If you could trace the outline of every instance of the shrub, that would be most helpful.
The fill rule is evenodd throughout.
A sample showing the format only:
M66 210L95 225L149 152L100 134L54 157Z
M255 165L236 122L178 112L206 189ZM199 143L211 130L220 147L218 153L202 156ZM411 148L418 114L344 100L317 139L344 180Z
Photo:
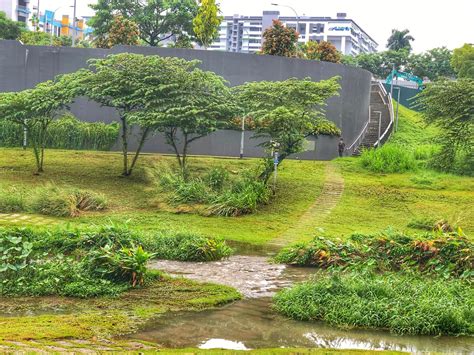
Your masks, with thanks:
M213 199L208 210L211 215L226 216L241 216L239 215L254 213L257 209L259 205L268 203L270 199L271 193L268 187L264 182L257 180L249 181L251 180L247 179L238 183L230 190L225 191Z
M417 270L423 273L466 278L473 278L474 250L473 243L466 238L456 233L444 234L440 233L433 235L428 234L420 237L413 237L390 231L376 235L366 235L354 234L345 242L339 240L333 241L320 236L307 243L299 243L281 250L275 258L276 262L305 266L312 266L325 269L330 268L367 268L382 271L410 271Z
M474 333L474 291L466 281L437 279L394 274L381 275L353 273L346 275L318 275L314 280L298 284L277 294L274 299L276 310L294 319L310 321L321 320L335 326L348 327L382 328L398 334L429 335L462 335Z
M211 261L220 260L231 255L232 250L222 238L212 238L192 233L186 232L173 233L167 232L147 236L142 239L143 245L146 249L154 252L156 257L162 259L185 261Z
M407 227L423 230L432 231L434 228L436 221L436 219L428 217L422 217L420 218L416 218L411 220L407 225Z
M370 171L382 173L399 173L414 170L416 169L416 162L413 154L399 146L387 144L378 149L364 150L361 155L361 163L363 167Z
M137 284L143 286L147 268L146 266L148 261L156 255L146 252L142 246L137 246L132 242L130 247L123 247L116 251L116 245L109 244L88 254L88 261L95 271L115 281L130 281L134 288Z
M60 188L54 185L48 185L37 189L33 194L31 200L28 205L28 207L32 212L60 217L73 217L77 216L83 211L97 211L105 209L107 204L104 196L87 190L71 189Z

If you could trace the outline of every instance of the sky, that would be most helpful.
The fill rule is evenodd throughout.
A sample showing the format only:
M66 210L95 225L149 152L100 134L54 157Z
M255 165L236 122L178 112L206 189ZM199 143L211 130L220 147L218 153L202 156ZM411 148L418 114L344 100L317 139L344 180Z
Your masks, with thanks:
M379 43L378 51L384 50L392 29L409 29L411 35L416 39L412 44L414 52L421 52L432 48L444 46L453 49L461 46L465 43L474 43L474 0L451 0L447 1L435 0L399 0L393 1L383 0L282 0L220 0L222 15L260 15L263 10L280 10L282 15L294 15L293 11L287 8L270 6L272 2L293 7L300 16L328 16L335 17L337 12L344 12ZM72 17L72 8L67 7L75 0L40 0L40 11L47 9L53 10L62 6L57 15L68 14ZM92 11L87 6L97 0L77 0L77 17L92 15ZM30 0L36 5L37 0Z

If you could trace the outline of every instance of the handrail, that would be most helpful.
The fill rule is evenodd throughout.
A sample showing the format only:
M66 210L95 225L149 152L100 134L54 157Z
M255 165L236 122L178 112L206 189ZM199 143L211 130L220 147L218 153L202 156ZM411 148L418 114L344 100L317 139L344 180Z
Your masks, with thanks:
M369 113L368 120L365 125L361 131L359 135L354 141L346 150L351 150L354 146L356 143L360 143L360 142L363 138L363 137L367 130L368 126L370 122L371 108L370 104L369 106Z
M389 102L385 104L387 106L389 112L390 122L383 134L380 137L374 145L374 148L378 146L380 142L384 141L385 136L390 132L394 122L393 103L392 97L390 93L387 93L387 92L384 87L380 82L378 82L378 86L379 86L386 96L388 96L388 100ZM385 99L384 102L385 103Z

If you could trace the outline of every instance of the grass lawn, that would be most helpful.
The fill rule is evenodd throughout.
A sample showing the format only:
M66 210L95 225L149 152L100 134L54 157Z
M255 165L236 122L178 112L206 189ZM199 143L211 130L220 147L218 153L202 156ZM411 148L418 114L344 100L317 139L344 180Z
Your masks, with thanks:
M109 209L103 212L85 213L75 218L57 218L49 216L31 216L19 218L0 216L0 225L40 225L47 226L54 223L76 226L95 224L127 222L131 227L142 230L167 229L178 230L185 229L237 241L262 244L278 237L298 224L298 220L323 191L325 164L335 164L343 175L345 188L341 200L326 218L315 225L301 238L308 238L316 228L323 227L328 235L342 236L352 232L374 232L391 226L398 229L413 232L407 225L412 220L421 218L446 219L452 224L461 226L465 232L472 237L474 230L474 178L438 173L421 167L416 171L399 174L387 174L371 173L360 166L358 158L341 158L331 163L323 162L286 160L280 170L277 196L267 205L261 207L256 214L237 217L206 217L194 212L187 206L173 206L166 202L169 194L159 187L157 173L169 170L175 163L175 157L152 154L141 156L135 174L128 178L120 177L121 165L121 154L103 152L46 150L45 173L39 176L33 175L34 165L32 152L18 149L0 149L0 188L8 193L9 189L19 189L27 193L29 189L48 184L81 188L103 193L109 201ZM424 127L419 115L401 106L399 130L391 139L390 144L396 144L416 152L430 151L436 148L432 143L437 129ZM191 157L191 171L198 175L212 167L223 166L235 176L243 169L253 169L260 163L259 159L238 159L203 157Z

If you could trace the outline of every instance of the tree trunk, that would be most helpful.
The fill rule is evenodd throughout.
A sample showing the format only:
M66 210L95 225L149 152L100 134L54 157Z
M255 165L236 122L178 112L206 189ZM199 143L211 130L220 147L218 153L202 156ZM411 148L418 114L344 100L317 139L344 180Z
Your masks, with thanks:
M172 147L175 153L176 159L177 157L178 162L181 172L183 171L183 164L179 150L176 143L176 129L171 129L170 131L165 133L167 137L168 142Z
M122 144L123 164L123 170L122 175L124 176L128 176L128 130L127 121L126 117L122 116L121 115L120 119L122 123Z
M133 170L135 166L140 153L147 138L151 128L147 127L143 130L142 134L139 144L131 164L129 169L128 170L128 174L126 175L131 175Z
M266 184L271 176L274 169L273 156L270 160L269 158L269 163L266 163L264 170L259 176L258 178ZM285 154L282 154L279 158L278 164L277 167L281 164L284 159L289 155Z

